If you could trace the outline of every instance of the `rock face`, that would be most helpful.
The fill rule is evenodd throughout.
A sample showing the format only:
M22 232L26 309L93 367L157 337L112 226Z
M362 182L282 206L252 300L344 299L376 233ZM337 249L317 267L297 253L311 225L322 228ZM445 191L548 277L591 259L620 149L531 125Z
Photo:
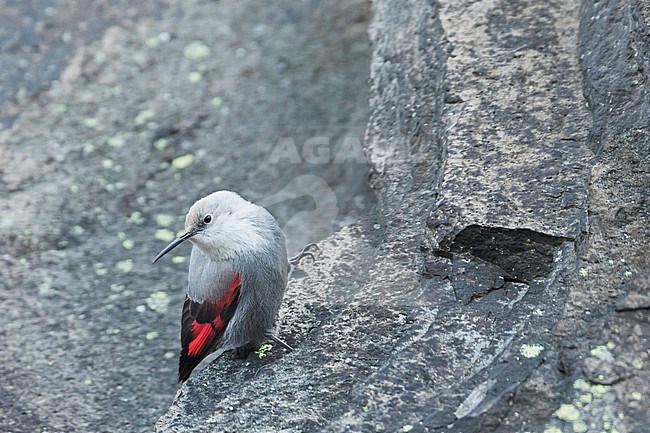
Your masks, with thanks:
M637 432L647 429L648 371L647 259L639 252L648 249L648 158L646 89L647 29L635 4L585 6L563 2L538 4L504 1L417 2L387 0L374 2L369 33L372 45L370 115L364 146L371 169L370 185L377 195L376 224L351 226L321 243L322 257L291 284L279 328L298 349L287 355L274 353L273 362L254 360L243 366L221 359L181 388L173 405L155 426L157 431L363 431L591 431L610 430ZM622 47L629 47L636 63L625 62ZM621 106L627 116L609 116Z
M276 2L261 8L252 2L183 2L169 7L157 21L145 19L130 32L116 26L76 58L41 107L33 106L3 132L3 238L7 246L0 298L8 313L3 324L1 426L5 430L148 430L159 414L155 432L377 431L512 432L648 431L650 302L650 133L648 129L648 11L635 1L565 2L376 0L369 11L363 2ZM278 333L296 349L288 354L278 347L242 362L225 354L181 386L167 411L173 385L184 265L169 264L154 272L146 265L161 243L150 238L179 227L187 203L216 187L238 189L269 206L291 233L294 248L318 238L321 251L316 263L307 261L294 273L278 323ZM362 160L356 144L338 138L355 135L359 128L366 128ZM338 137L333 148L315 137ZM341 229L330 235L334 214ZM328 164L318 149L333 151ZM36 218L51 223L25 225Z
M93 1L44 3L2 8L2 33L17 25L14 33L0 39L0 61L26 66L25 79L40 77L37 70L54 57L52 72L59 79L33 94L29 83L20 82L13 96L8 79L2 83L8 101L0 109L8 126L0 131L0 306L0 341L0 431L149 431L173 400L175 392L181 306L184 295L189 247L153 267L150 261L183 224L184 213L195 200L217 189L232 189L272 210L285 228L293 252L308 242L330 236L335 228L358 219L373 202L361 145L368 118L367 78L370 51L367 36L368 4L345 1L327 7L316 0L295 5L290 0L259 8L259 2L166 1L146 3ZM84 45L81 28L94 34ZM72 56L60 59L55 56L69 50ZM26 16L32 7L40 12L34 17Z

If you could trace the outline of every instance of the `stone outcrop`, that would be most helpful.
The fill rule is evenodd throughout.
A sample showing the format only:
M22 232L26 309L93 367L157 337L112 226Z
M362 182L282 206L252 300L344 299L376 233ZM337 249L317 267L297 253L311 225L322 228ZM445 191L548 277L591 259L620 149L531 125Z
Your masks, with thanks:
M243 367L223 358L181 388L171 409L157 424L156 432L231 430L244 425L247 431L542 431L641 430L648 425L642 408L648 397L647 259L638 254L648 247L648 162L646 89L647 30L633 1L621 8L606 2L580 8L574 3L466 2L374 1L369 32L372 45L370 111L365 147L378 204L373 223L352 226L321 242L322 257L292 282L279 327L298 349L289 354L274 354L273 362L255 360Z
M5 430L151 431L166 432L366 431L481 432L644 431L648 429L649 367L650 134L648 130L648 8L636 1L564 2L379 0L372 2L312 2L169 2L159 16L133 17L108 28L98 42L79 48L50 90L2 121L2 243L0 302L4 308L0 429ZM278 334L296 349L289 354L278 346L242 361L225 354L177 388L175 378L179 314L186 268L182 254L153 270L148 263L181 222L191 201L217 188L235 189L269 207L288 231L293 248L317 240L321 250L314 264L307 259L293 274L278 322ZM363 158L353 142L344 140L364 131Z

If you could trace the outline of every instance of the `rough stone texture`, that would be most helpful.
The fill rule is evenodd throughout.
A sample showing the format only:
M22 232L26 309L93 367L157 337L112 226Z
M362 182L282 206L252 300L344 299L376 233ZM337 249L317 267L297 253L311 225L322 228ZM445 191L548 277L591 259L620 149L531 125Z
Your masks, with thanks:
M585 92L593 119L589 145L596 152L600 152L608 139L614 134L636 128L647 128L650 121L650 91L647 83L650 60L647 55L649 46L647 21L644 22L643 13L648 16L648 3L629 0L620 2L616 1L582 2L581 9L579 57L581 61L586 84Z
M185 286L189 247L152 268L151 260L182 225L185 212L195 199L217 189L235 189L256 202L269 201L291 240L291 251L327 236L349 219L356 220L373 198L366 184L367 170L360 145L367 122L367 86L369 55L367 32L368 6L362 2L340 2L336 4L277 2L260 9L257 2L162 1L153 18L145 7L131 11L119 2L89 2L47 2L52 22L27 17L15 20L60 33L69 28L71 49L61 38L36 37L36 53L71 51L70 56L54 59L65 64L53 82L32 97L28 91L20 109L7 99L0 112L19 114L0 133L0 212L1 274L0 431L148 431L169 406L175 393L180 312ZM314 136L330 139L332 161L346 136L357 139L359 160L351 145L335 164L312 161L316 152L302 152L305 141ZM5 44L2 59L12 63L20 55L38 71L43 68L19 41L13 50ZM104 16L108 21L84 45L77 30ZM292 138L296 148L285 147L273 153L281 138ZM11 11L11 7L0 1L0 10Z
M2 235L6 246L0 300L8 314L2 318L2 429L7 430L148 430L158 414L155 432L318 431L571 432L644 432L648 430L649 366L650 135L648 125L648 7L634 1L566 2L376 0L369 21L365 2L276 2L259 7L251 2L169 2L160 17L108 29L99 42L79 51L41 105L33 104L2 135ZM180 386L169 410L176 362L178 320L185 266L169 264L153 272L147 263L161 245L152 235L170 214L169 229L178 228L188 202L217 187L235 188L270 206L288 230L294 245L323 237L317 262L306 261L293 275L277 331L296 349L289 354L276 347L264 356L241 361L225 354ZM349 160L323 164L309 137L354 135L361 124L367 129L363 149L370 167L369 190L362 183L366 173L352 145ZM304 146L295 154L276 144L285 136ZM175 157L194 154L192 164L181 170ZM363 104L369 69L369 116ZM368 62L366 30L373 48ZM334 217L341 229L330 237Z
M237 368L227 358L215 363L181 389L170 411L157 423L157 431L234 431L239 424L250 431L546 431L643 431L647 424L642 408L647 399L647 315L642 272L647 263L637 252L648 248L646 161L648 153L641 130L622 140L623 154L597 159L600 136L589 132L609 130L583 100L583 72L589 95L616 81L620 70L596 83L578 54L596 39L583 24L586 12L573 2L525 3L511 1L403 2L375 1L369 34L372 42L370 113L365 148L371 168L370 184L379 198L375 227L354 226L323 242L323 256L292 283L280 326L298 348L289 355L276 354L271 364L255 377L259 359ZM631 231L612 221L605 229L593 225L617 193L629 197L617 214L626 216ZM621 274L593 256L610 255L618 237L629 239L615 255L640 258ZM588 60L597 63L617 48L615 43ZM646 115L644 106L636 104L637 116ZM607 287L622 278L623 287ZM616 309L629 315L611 317Z
M1 1L0 31L0 103L2 107L0 114L0 124L4 127L10 126L23 110L48 90L53 80L58 80L74 53L82 47L101 38L105 30L112 25L117 24L127 27L131 27L144 18L159 17L162 2L157 0L135 5L125 0L112 1L110 5L100 1L70 0L59 3L46 0L27 1Z
M575 240L587 229L588 150L584 145L589 116L581 99L582 88L576 51L577 37L577 12L572 2L557 2L545 5L527 5L517 2L482 1L441 3L443 26L454 49L447 64L445 125L447 125L448 159L441 192L443 204L431 220L440 220L443 228L433 226L435 240L470 224L529 229L552 236ZM455 225L447 229L450 221Z

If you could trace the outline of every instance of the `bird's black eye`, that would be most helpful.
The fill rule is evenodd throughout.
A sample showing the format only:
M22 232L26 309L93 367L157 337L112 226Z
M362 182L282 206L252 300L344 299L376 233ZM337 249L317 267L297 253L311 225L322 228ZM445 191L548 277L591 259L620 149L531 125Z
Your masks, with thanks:
M209 224L212 220L212 216L211 214L207 214L203 219L203 221L205 224Z

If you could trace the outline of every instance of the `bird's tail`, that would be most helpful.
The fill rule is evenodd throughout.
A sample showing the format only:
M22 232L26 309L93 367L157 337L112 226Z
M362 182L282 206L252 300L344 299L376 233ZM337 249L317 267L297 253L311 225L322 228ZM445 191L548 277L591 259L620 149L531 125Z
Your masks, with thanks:
M193 371L199 371L203 369L213 361L220 357L224 353L229 350L232 350L232 347L221 347L207 356L195 367L189 364L179 363L179 382L185 382Z

